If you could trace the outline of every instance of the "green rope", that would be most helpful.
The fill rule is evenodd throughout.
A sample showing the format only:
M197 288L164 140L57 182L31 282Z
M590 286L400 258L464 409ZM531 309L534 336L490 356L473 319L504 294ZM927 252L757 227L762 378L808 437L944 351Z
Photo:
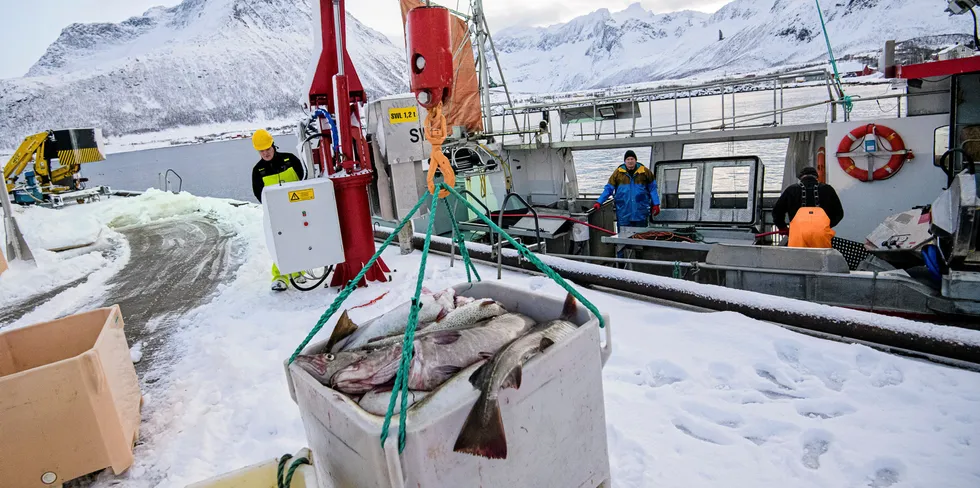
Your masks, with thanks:
M465 244L465 240L462 235L456 219L450 207L447 199L443 199L453 227L453 240L456 242L460 249L460 253L466 269L467 277L468 282L472 283L471 271L472 269L472 274L476 276L477 281L482 281L482 280L476 268L475 264L473 264Z
M674 261L673 266L673 270L672 277L676 279L682 278L681 277L681 270L680 261Z
M415 206L400 223L383 243L380 247L355 278L348 283L331 305L320 318L317 323L308 335L296 349L290 357L289 361L290 365L327 322L337 311L345 300L353 291L363 277L375 262L394 239L402 228L406 225L418 210L426 199L429 193L424 194Z
M285 463L294 456L287 453L280 458L277 470L277 488L289 488L295 472L301 465L307 464L311 464L309 460L305 457L299 457L293 462L284 477L283 475Z
M846 113L850 113L852 111L853 105L852 97L845 94L838 69L835 57L833 53L827 30L826 24L823 17L820 5L819 0L815 0L827 47L829 56L833 69L837 88L843 99L843 105Z
M477 210L470 202L465 199L453 188L440 183L440 185L452 194L472 211L485 223L492 229L514 246L522 257L533 264L542 272L558 284L586 306L597 317L601 329L605 327L604 319L596 307L563 279L559 274L540 260L529 250L523 245L514 240L510 235L501 229L487 217Z
M426 234L415 292L402 346L400 365L395 378L395 384L392 390L381 433L380 441L383 448L388 436L390 424L393 414L396 398L401 394L401 403L399 429L399 454L403 451L405 446L408 391L408 376L413 355L415 332L418 322L418 316L421 306L420 299L433 228L438 208L438 190L431 197L432 201Z

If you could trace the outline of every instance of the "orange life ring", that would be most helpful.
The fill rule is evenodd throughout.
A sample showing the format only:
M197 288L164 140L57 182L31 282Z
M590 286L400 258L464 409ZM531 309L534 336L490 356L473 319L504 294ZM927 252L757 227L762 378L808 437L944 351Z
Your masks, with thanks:
M883 180L895 175L901 168L906 161L914 157L913 153L907 150L901 137L892 129L882 125L868 124L856 128L843 137L837 149L838 154L852 152L856 142L863 141L869 134L888 142L891 148L883 148L893 153L887 164L875 170L872 174L874 180ZM845 156L838 156L838 160L841 167L847 174L861 181L869 181L868 171L857 167L852 158Z

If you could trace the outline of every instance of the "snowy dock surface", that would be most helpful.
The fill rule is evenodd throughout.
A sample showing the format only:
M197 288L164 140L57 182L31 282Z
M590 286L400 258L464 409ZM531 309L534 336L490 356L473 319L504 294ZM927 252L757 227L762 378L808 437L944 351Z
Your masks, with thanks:
M863 346L819 340L734 313L696 313L583 289L582 293L612 318L614 352L603 373L613 486L622 487L752 486L757 487L980 487L980 374L886 354ZM104 472L85 481L96 486L177 487L308 446L296 405L290 400L281 365L336 296L336 290L270 292L270 258L265 248L258 205L233 206L226 200L152 192L54 211L41 208L17 209L17 216L39 261L37 270L17 265L0 277L0 328L19 327L127 298L113 291L130 270L147 269L145 299L121 303L129 338L140 367L145 404L135 466L118 478ZM393 271L394 282L357 289L344 305L354 307L386 294L375 304L349 312L355 321L363 321L409 299L418 272L419 252L403 257L395 246L383 256ZM466 280L461 264L450 268L448 258L434 255L429 260L425 286L435 290ZM565 292L546 278L505 271L507 282L562 297ZM151 254L153 245L170 250L166 265L133 262ZM42 250L93 241L94 246L57 253ZM141 244L132 241L149 227L157 237ZM483 279L494 279L495 269L479 266ZM149 300L161 300L166 306L139 308ZM139 281L125 281L131 291ZM320 332L326 338L333 323Z

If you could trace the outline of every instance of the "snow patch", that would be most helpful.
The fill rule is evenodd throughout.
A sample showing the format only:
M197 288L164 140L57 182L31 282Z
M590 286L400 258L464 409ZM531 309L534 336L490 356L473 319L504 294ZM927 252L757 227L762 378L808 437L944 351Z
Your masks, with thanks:
M760 487L917 486L972 487L976 484L980 454L980 374L887 354L863 346L819 340L734 313L696 313L581 288L581 293L610 317L609 327L615 337L613 353L603 371L604 409L612 474L617 486L636 488L652 486L756 486ZM143 418L133 467L118 477L104 471L93 486L179 487L311 445L286 385L283 363L337 295L337 290L271 292L268 287L270 258L264 245L261 209L256 205L233 206L230 201L151 191L139 197L79 206L79 211L106 226L112 222L140 223L190 215L211 217L237 233L247 259L210 302L172 321L177 325L167 345L174 357L169 376L147 385ZM382 256L393 270L392 281L354 290L344 308L384 298L350 313L357 322L411 299L418 274L420 252L404 255L393 246ZM430 255L425 286L435 291L465 281L465 271L458 259L453 267L446 256ZM563 299L566 292L556 284L536 276L504 271L506 282ZM317 338L328 337L340 314L329 320ZM737 292L690 284L703 293ZM494 268L477 263L481 276L494 277ZM814 305L813 313L851 313ZM740 292L729 298L763 300ZM625 273L622 279L641 279Z

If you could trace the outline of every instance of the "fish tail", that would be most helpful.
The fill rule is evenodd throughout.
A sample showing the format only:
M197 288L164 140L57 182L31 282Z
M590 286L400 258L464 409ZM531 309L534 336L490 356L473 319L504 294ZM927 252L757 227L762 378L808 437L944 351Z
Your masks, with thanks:
M484 393L479 398L466 419L454 446L454 451L494 459L507 459L507 447L504 427L497 399L489 400Z
M577 302L574 296L569 292L566 297L560 317L562 320L571 321L573 317L577 314Z
M331 352L334 346L344 339L351 336L354 332L358 330L358 325L353 322L349 317L346 309L342 314L334 328L326 346L326 351Z

